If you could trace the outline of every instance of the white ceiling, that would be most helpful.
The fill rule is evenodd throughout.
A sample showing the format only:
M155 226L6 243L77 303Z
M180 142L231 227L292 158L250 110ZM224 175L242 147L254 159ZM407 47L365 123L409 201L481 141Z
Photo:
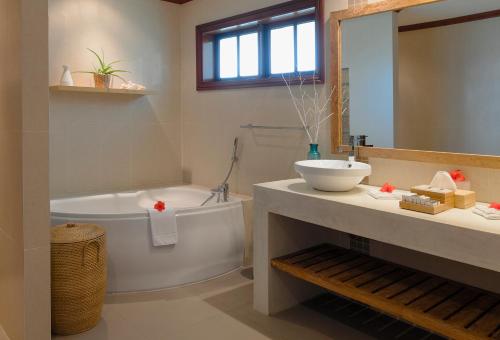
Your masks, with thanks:
M445 19L480 13L500 9L500 0L447 0L433 4L414 7L406 9L400 12L398 16L399 26L402 26Z

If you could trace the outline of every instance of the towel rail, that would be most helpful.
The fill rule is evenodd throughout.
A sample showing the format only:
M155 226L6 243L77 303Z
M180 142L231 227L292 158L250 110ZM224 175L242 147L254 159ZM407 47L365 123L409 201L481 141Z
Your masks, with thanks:
M304 128L302 127L279 126L270 126L260 125L249 124L245 125L241 125L240 128L245 129L263 129L282 130L304 130Z

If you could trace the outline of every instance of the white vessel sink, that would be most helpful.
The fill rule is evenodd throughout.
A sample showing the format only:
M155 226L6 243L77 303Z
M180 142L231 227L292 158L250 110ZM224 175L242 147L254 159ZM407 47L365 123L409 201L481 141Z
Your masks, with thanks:
M295 162L295 169L305 180L309 185L315 189L323 191L338 192L350 191L357 185L367 176L371 175L371 165L358 162L352 162L340 160L308 160Z

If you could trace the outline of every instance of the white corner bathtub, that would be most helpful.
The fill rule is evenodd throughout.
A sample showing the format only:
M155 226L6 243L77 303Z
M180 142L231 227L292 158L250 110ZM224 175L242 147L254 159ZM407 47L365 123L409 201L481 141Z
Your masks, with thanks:
M209 191L190 186L175 187L127 193L122 193L54 200L51 201L51 222L53 226L68 223L92 223L104 227L107 233L108 263L108 292L124 292L157 290L201 281L224 274L240 267L243 263L244 251L244 226L242 202L232 196L228 203L217 203L213 200L203 207L199 206L211 195ZM162 247L153 247L147 210L158 200L165 201L167 205L177 209L177 221L179 237L178 245Z

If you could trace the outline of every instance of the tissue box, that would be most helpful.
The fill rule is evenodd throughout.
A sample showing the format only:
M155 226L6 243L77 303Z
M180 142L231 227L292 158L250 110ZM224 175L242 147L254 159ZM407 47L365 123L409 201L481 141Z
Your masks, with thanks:
M464 190L459 190L455 191L455 207L458 208L463 209L467 209L472 207L475 206L476 202L476 193L472 191Z

